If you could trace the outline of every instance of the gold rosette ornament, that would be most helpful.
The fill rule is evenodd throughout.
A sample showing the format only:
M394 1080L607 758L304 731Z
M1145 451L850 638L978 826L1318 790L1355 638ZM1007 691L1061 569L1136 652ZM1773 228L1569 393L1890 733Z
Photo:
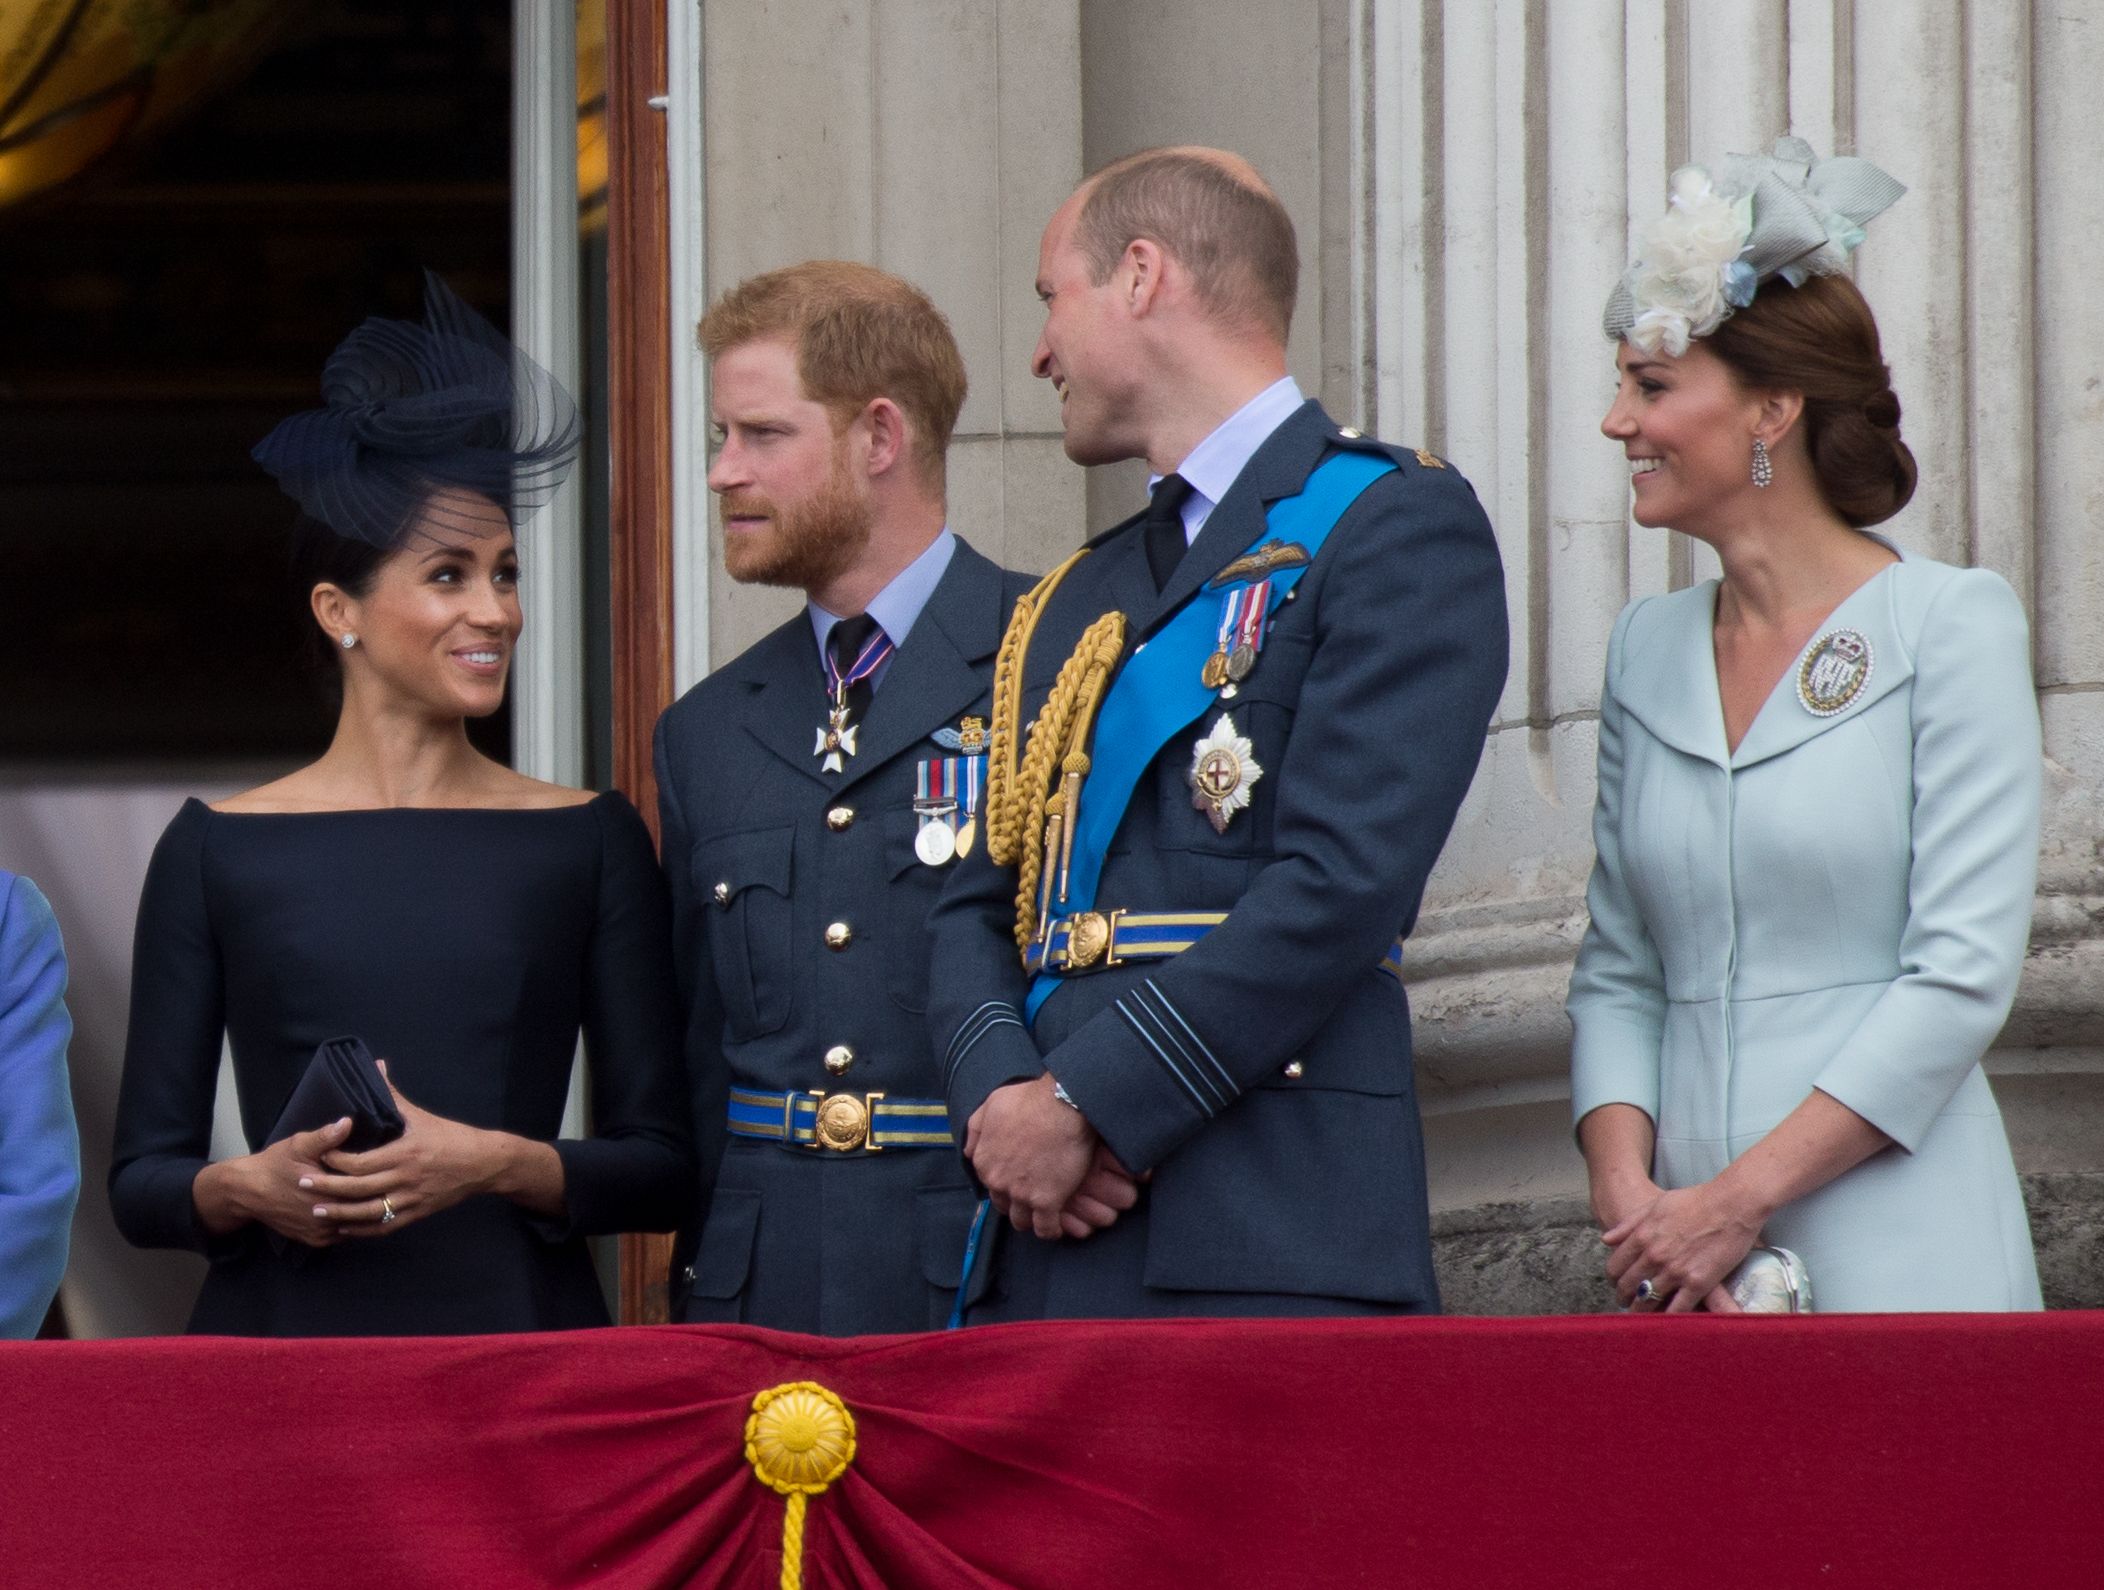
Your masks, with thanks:
M801 1566L807 1497L821 1493L843 1474L856 1453L855 1420L841 1399L823 1386L807 1381L781 1384L756 1394L745 1428L745 1455L761 1482L785 1497L781 1590L802 1590Z

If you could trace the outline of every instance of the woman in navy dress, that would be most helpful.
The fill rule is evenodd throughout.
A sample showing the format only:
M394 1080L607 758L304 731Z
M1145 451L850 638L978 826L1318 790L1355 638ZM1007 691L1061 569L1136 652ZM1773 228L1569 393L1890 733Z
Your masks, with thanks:
M464 723L498 709L521 626L515 527L558 487L577 448L576 414L560 387L431 278L424 326L369 320L336 352L323 377L329 407L285 421L256 454L301 506L293 573L343 694L334 742L315 764L214 806L186 803L158 844L140 904L129 1037L109 1190L119 1226L135 1244L197 1249L212 1260L190 1330L263 1335L463 1333L562 1328L609 1322L586 1236L674 1227L692 1195L664 888L645 827L627 801L528 779L473 750ZM216 1163L207 1157L222 1033L230 1045L246 1141L261 1145L321 1041L357 1033L383 1061L407 1131L379 1149L345 1152L348 1119ZM558 1140L579 1029L586 1039L593 1136Z

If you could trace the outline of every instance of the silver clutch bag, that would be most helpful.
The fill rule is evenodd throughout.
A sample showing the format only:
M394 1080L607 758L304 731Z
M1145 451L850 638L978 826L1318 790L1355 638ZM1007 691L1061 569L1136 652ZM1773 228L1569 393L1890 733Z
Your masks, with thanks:
M1784 1247L1755 1247L1725 1281L1733 1298L1743 1311L1752 1314L1796 1314L1813 1312L1812 1289L1808 1270L1798 1255Z

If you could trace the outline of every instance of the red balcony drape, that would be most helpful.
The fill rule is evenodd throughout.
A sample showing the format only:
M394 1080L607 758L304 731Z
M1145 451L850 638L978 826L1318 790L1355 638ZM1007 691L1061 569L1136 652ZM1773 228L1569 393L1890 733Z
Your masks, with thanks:
M181 1340L0 1346L0 1584L12 1586L771 1586L779 1582L784 1504L747 1466L742 1433L756 1392L801 1379L829 1387L853 1413L858 1447L842 1478L808 1503L804 1582L815 1587L1469 1586L2079 1586L2104 1583L2098 1480L2104 1473L2104 1313L2015 1317L1062 1324L835 1343L737 1328L656 1327L512 1338L272 1342Z

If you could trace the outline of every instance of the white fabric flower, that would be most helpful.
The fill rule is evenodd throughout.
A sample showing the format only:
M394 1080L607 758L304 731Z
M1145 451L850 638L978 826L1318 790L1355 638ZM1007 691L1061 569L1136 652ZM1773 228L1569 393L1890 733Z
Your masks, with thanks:
M1637 312L1627 337L1647 353L1684 354L1690 340L1715 330L1735 307L1727 292L1730 269L1746 248L1752 225L1750 194L1733 200L1718 192L1705 169L1690 165L1673 173L1669 211L1648 231L1628 285Z

